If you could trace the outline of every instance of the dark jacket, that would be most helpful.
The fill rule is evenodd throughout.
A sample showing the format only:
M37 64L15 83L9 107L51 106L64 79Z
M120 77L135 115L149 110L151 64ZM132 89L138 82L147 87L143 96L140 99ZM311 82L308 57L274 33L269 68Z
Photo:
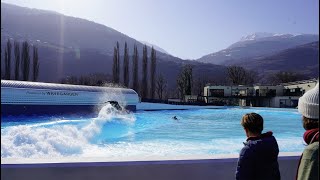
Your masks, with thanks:
M251 137L246 140L248 141L243 144L245 145L241 150L239 159L238 160L238 164L236 172L236 180L280 180L280 175L278 161L278 156L279 150L277 142L275 138L272 134L272 132L267 132L258 137Z

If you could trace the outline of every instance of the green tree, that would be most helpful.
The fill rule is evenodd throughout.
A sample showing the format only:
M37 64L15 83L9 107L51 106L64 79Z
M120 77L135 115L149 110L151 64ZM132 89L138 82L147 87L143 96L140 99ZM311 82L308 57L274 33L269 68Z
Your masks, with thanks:
M143 50L143 55L142 59L143 61L142 68L143 74L142 81L141 94L142 98L147 98L148 96L148 83L147 79L148 75L148 62L147 51L147 47L148 46L144 45Z
M123 72L124 86L127 87L129 87L129 60L128 49L127 44L125 41L124 54L123 70Z
M3 67L5 66L2 65L4 60L6 59L4 58L3 58L2 54L3 56L2 51L2 47L1 49L1 67L0 65L1 69L1 79L4 79L4 72Z
M113 83L118 83L117 80L117 49L118 48L114 47L113 62L113 69L112 67L113 75L112 73L113 77Z
M134 45L133 58L132 56L133 62L133 67L132 65L133 71L132 69L133 77L133 88L137 93L139 90L139 85L138 70L138 52L136 44Z
M119 85L120 83L120 51L119 42L117 42L117 65L115 66L117 66L116 70L117 68L117 74L116 72L117 76L117 81Z
M7 73L8 74L7 70L8 72L7 68L8 70L8 54L7 49L5 46L4 53L4 72L3 79L7 79L7 75L8 77Z
M38 55L38 51L37 47L33 46L33 81L37 81L39 73L39 64Z
M29 49L29 45L27 41L25 41L25 43L24 41L22 45L21 60L22 60L21 63L22 67L21 65L22 71L22 80L24 81L28 81L29 79L29 74L30 60Z
M12 47L11 42L8 38L5 51L5 79L9 80L10 78L11 80L11 51Z
M14 78L15 80L19 80L20 70L20 46L19 42L15 41L14 42L14 48L15 64L15 78Z
M113 63L113 83L115 84L119 84L120 82L120 71L119 67L120 69L119 56L119 44L117 41L116 47L114 47Z
M151 77L151 90L150 94L152 100L153 99L155 95L155 82L156 66L156 52L152 46L151 53L151 71L150 69Z

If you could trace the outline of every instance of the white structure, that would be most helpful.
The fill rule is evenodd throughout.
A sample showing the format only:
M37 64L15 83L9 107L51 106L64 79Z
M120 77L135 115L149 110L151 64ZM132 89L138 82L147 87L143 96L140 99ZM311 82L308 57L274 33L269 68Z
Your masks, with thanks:
M136 110L136 104L139 103L139 96L135 91L131 89L107 87L86 86L49 83L19 81L5 80L1 80L1 110L2 115L17 115L24 114L22 115L43 114L57 114L55 115L64 114L82 114L86 115L90 113L97 113L97 106L102 106L109 101L115 101L129 110Z

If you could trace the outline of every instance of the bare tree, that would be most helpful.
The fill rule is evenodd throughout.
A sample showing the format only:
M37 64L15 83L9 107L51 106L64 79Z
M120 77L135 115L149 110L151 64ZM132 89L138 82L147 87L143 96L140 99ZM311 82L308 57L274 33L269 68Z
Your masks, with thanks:
M123 72L124 86L127 87L129 87L129 60L128 49L127 44L125 41L124 54L123 70Z
M33 80L34 82L37 81L39 73L39 64L38 55L38 51L37 47L33 46Z
M153 99L155 94L155 82L156 66L156 52L152 46L151 53L151 71L150 69L151 77L151 90L150 94L152 100Z
M272 75L269 75L268 79L269 83L273 84L277 84L291 82L301 80L305 78L307 78L298 73L293 72L279 71L279 72L271 74Z
M207 79L203 76L199 76L201 77L197 77L195 80L194 84L193 93L201 96L202 95L203 95L204 88L206 84L206 82L209 80L205 80Z
M15 41L14 42L14 47L15 63L15 78L13 79L18 80L19 80L20 64L20 46L19 42Z
M179 73L179 74L177 78L177 94L178 98L183 99L184 95L184 82L182 73Z
M193 67L190 65L184 65L178 76L177 81L177 86L180 98L183 99L184 95L190 95L192 94L193 78Z
M227 66L227 71L228 77L231 81L233 85L245 85L250 84L254 82L254 73L253 71L249 71L244 68L240 66L229 66L228 68Z
M162 100L163 98L164 93L166 88L167 88L167 82L162 74L158 75L156 82L155 91L156 89L157 94L159 99Z

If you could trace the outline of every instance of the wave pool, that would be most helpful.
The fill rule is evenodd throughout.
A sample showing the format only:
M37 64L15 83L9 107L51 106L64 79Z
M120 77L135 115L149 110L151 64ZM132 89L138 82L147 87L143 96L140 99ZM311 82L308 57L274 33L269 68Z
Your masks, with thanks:
M252 108L247 109L237 108L182 110L138 111L134 113L119 112L109 105L105 105L101 110L97 118L79 118L67 117L61 118L41 116L43 117L2 117L1 124L1 158L25 158L32 159L36 158L75 157L83 158L88 157L118 158L135 157L171 156L233 154L238 154L246 139L244 131L240 124L240 120L243 114L250 112L255 112L260 114L264 119L264 132L271 130L278 141L280 152L302 152L304 147L302 137L304 130L302 127L301 118L296 109ZM174 120L172 116L176 116L179 120Z

